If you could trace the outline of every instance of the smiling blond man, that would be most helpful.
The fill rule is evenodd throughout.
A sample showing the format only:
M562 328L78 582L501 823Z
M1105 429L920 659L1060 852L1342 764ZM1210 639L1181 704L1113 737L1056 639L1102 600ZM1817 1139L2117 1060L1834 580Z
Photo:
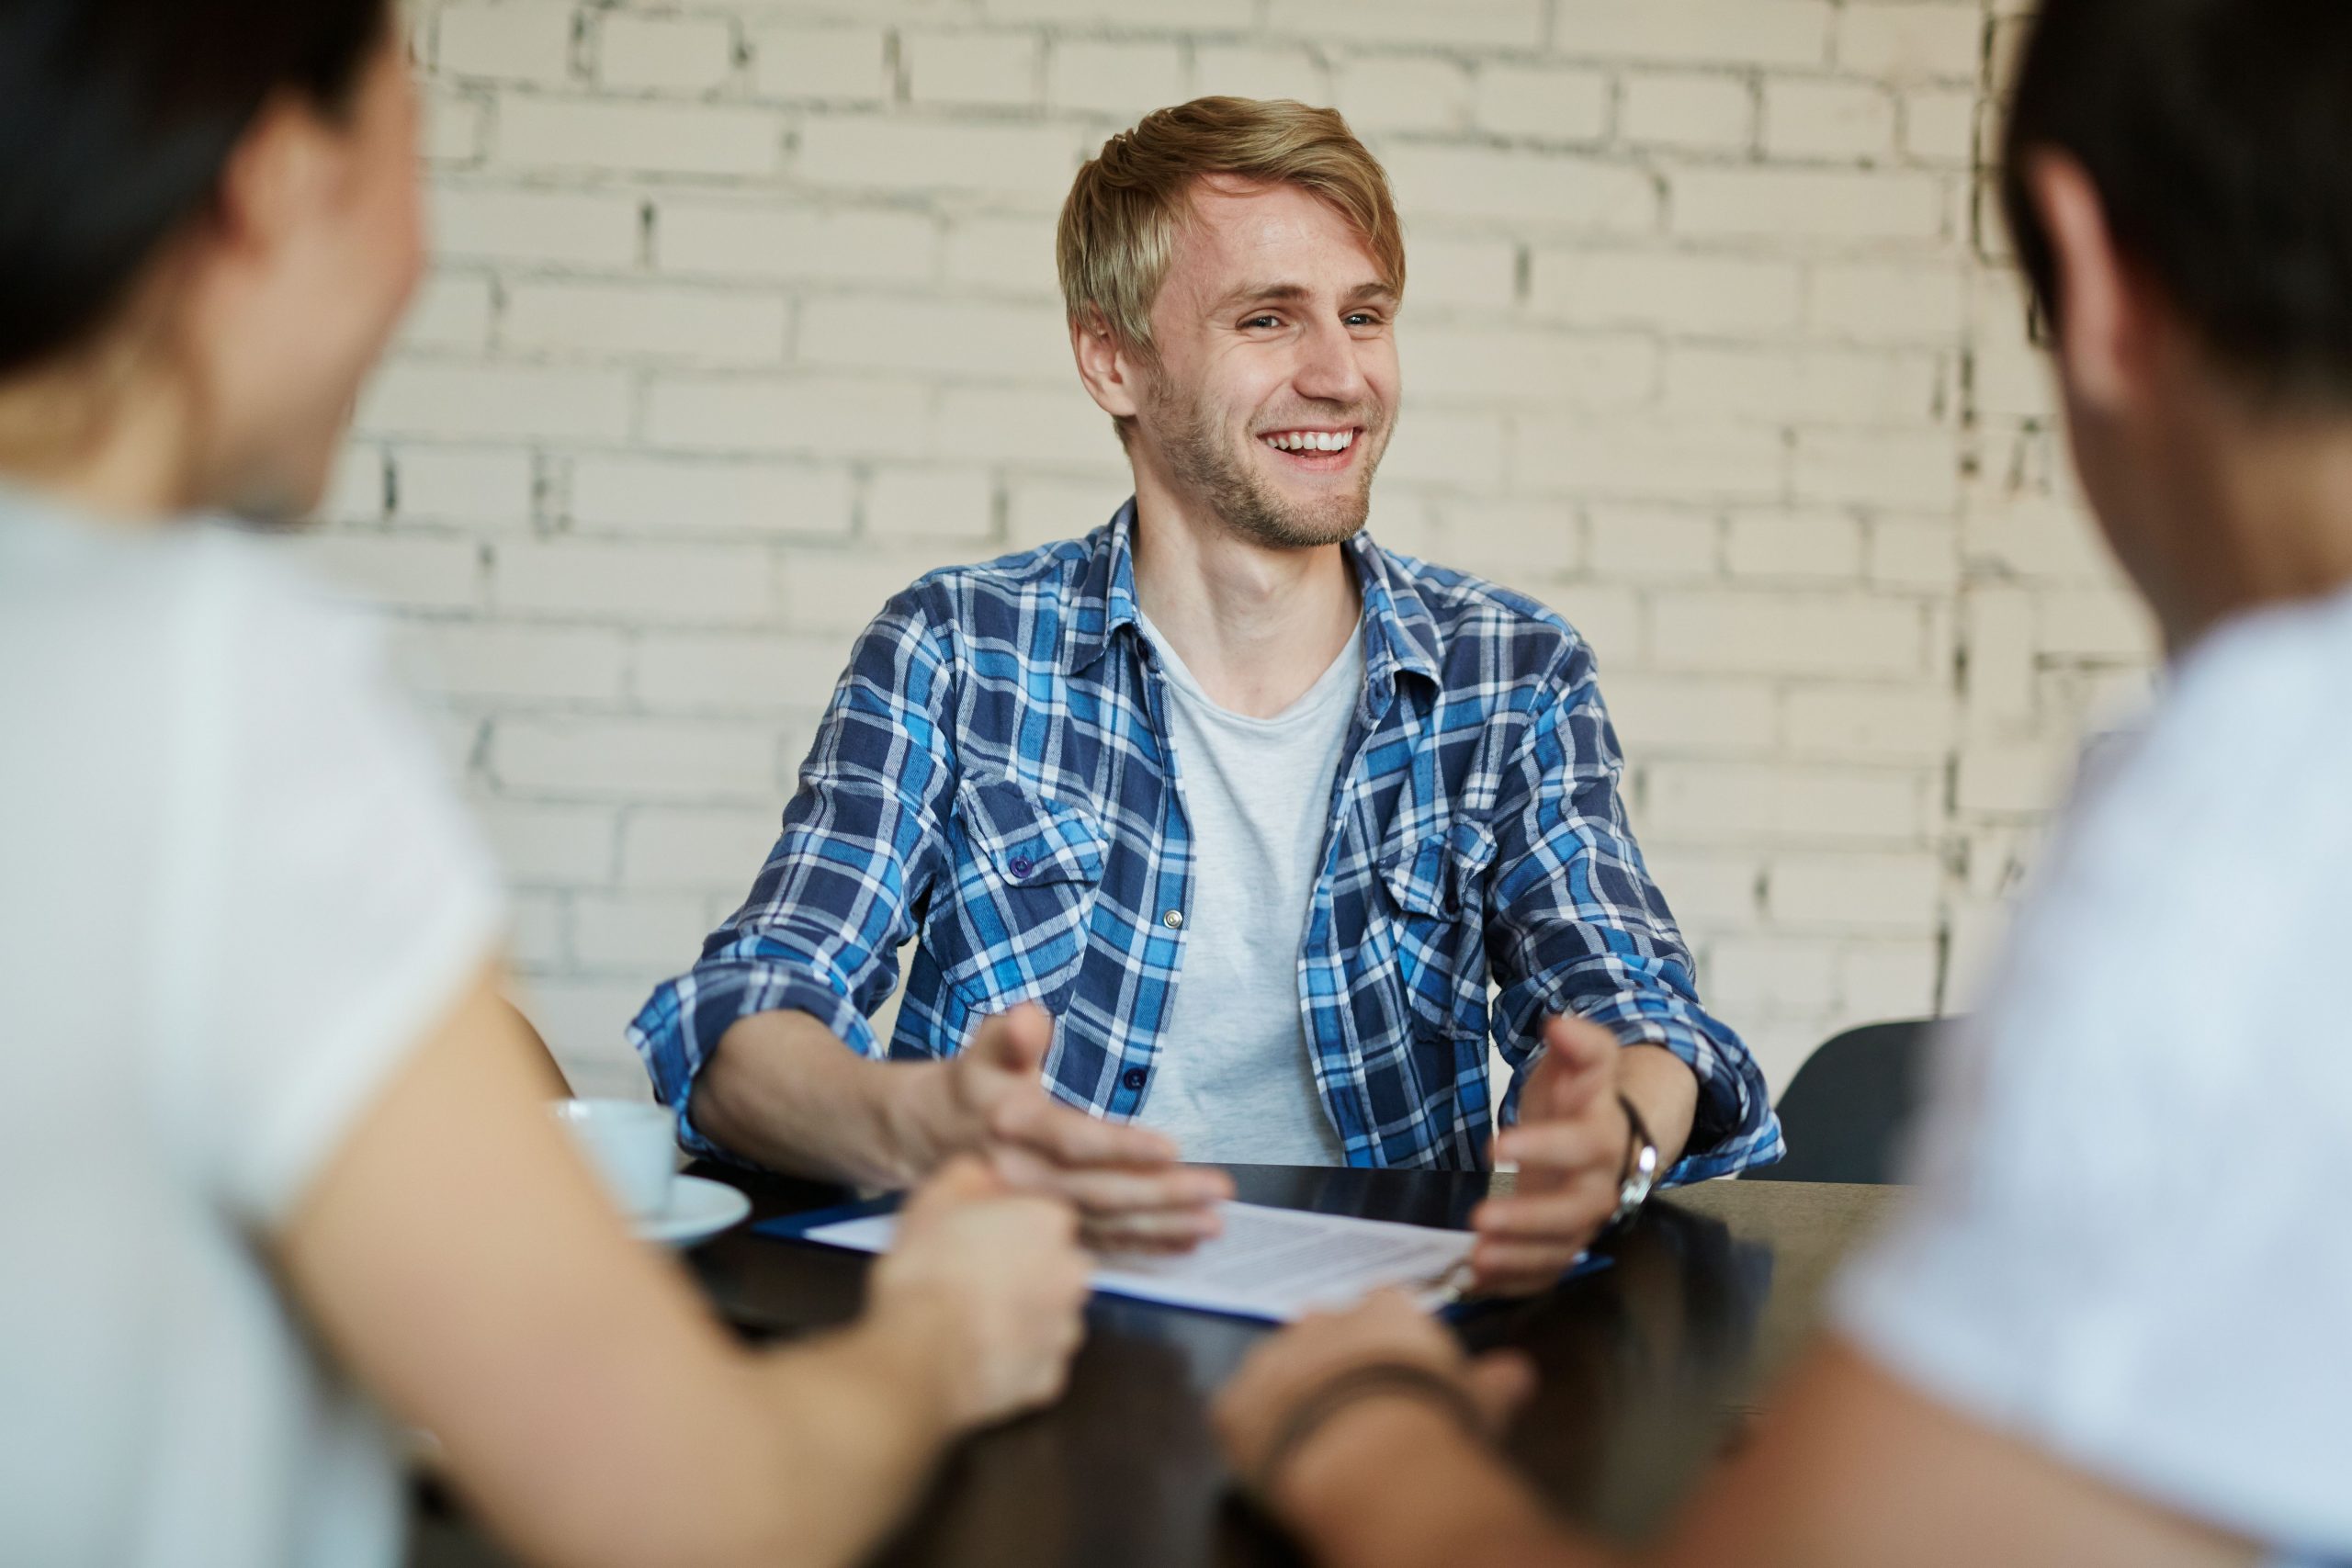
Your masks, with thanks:
M689 1144L821 1176L901 1184L965 1148L1078 1201L1099 1241L1182 1247L1212 1231L1225 1180L1191 1161L1468 1168L1515 1158L1521 1192L1480 1212L1479 1276L1499 1290L1542 1286L1649 1182L1722 1175L1777 1156L1780 1134L1749 1053L1698 1004L1689 954L1634 844L1617 793L1622 764L1587 646L1559 616L1492 584L1381 550L1364 532L1372 485L1401 407L1395 327L1406 288L1403 240L1383 171L1335 112L1288 103L1209 97L1148 116L1081 170L1063 212L1057 247L1078 375L1114 423L1134 472L1135 498L1086 538L923 579L890 603L859 642L750 900L639 1015L633 1036ZM866 1021L893 987L898 948L919 939L896 1037L885 1046ZM1496 1139L1488 1040L1520 1070ZM1577 1038L1612 1047L1573 1072L1546 1058Z

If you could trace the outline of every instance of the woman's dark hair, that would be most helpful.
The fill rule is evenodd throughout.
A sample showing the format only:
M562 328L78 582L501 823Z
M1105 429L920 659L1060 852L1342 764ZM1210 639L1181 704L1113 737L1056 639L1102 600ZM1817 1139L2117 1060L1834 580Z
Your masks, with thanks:
M391 26L388 0L0 0L0 376L71 347L107 321L164 241L211 199L226 160L263 104L279 91L304 93L332 113L345 108L363 68Z
M2267 399L2329 404L2352 403L2352 4L2345 0L2046 0L2034 24L2018 76L2004 154L2003 196L2010 228L2042 311L2057 318L2053 250L2026 193L2024 163L2037 150L2063 152L2081 163L2100 196L2117 247L2157 283L2224 364Z

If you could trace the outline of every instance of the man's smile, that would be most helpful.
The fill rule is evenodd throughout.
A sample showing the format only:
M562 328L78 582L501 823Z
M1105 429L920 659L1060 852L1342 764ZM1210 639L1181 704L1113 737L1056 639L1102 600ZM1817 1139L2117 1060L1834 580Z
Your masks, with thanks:
M1351 426L1335 429L1303 427L1264 433L1256 437L1261 444L1283 455L1284 467L1313 473L1337 472L1349 467L1363 427Z

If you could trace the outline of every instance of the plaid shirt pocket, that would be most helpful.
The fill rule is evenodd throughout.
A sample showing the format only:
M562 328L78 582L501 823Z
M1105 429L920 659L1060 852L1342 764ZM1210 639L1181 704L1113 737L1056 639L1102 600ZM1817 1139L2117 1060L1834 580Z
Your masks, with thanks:
M995 1013L1021 1000L1036 1000L1057 1014L1066 1006L1086 953L1086 929L1102 876L1107 842L1098 820L1083 807L1049 799L1023 782L1005 778L961 783L950 816L948 878L934 895L922 937L944 978L973 1006Z
M1463 818L1445 828L1398 836L1384 845L1377 859L1381 883L1392 906L1397 970L1417 1035L1425 1038L1485 1038L1488 1027L1485 874L1497 853L1496 837L1482 824Z

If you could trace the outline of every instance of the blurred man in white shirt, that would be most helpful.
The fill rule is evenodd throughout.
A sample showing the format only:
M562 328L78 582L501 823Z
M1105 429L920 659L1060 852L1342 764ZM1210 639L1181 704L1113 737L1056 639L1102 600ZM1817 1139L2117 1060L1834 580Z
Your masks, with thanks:
M2072 805L1987 1007L1950 1043L1908 1217L1842 1281L1829 1335L1797 1372L1759 1435L1646 1561L1702 1564L2352 1562L2352 1241L2336 1194L2352 1150L2352 1036L2339 990L2352 886L2352 9L2338 0L2049 0L2024 61L2008 139L2004 192L2019 254L2050 324L2077 468L2112 547L2162 626L2174 668L2159 708ZM1482 1444L1526 1374L1510 1360L1470 1366L1443 1332L1398 1300L1276 1338L1237 1380L1221 1410L1230 1449L1259 1493L1329 1562L1602 1562L1610 1554L1561 1534Z

